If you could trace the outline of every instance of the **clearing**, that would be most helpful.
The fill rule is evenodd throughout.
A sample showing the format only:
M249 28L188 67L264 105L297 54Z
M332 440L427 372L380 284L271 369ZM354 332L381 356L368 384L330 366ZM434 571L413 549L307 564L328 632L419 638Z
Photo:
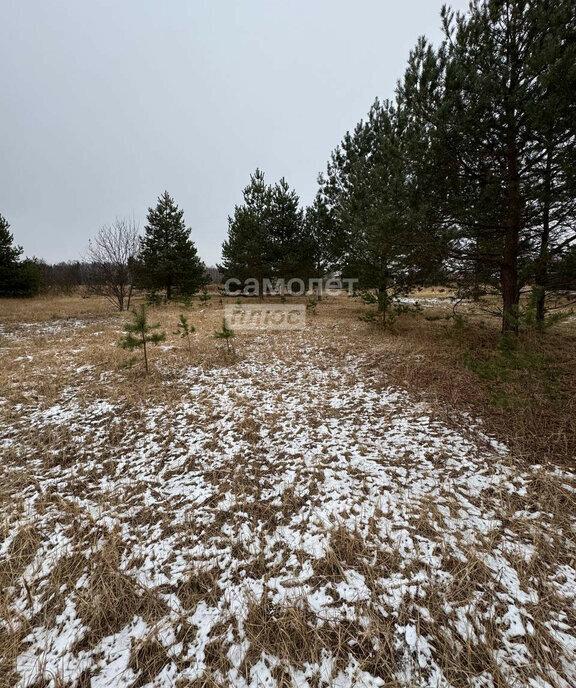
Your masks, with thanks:
M191 355L173 333L181 308L151 309L151 321L161 320L169 336L165 346L151 349L152 375L120 366L128 356L115 345L127 315L111 315L100 301L57 300L29 306L28 322L7 308L0 320L0 444L3 456L0 468L0 686L46 688L214 686L327 688L416 686L426 688L573 687L576 683L576 553L574 513L576 481L565 463L522 461L473 414L419 394L410 381L426 361L426 354L358 320L359 304L337 299L321 304L303 332L237 334L235 359L212 336L221 321L221 306L186 309L196 328ZM424 312L445 307L438 298Z

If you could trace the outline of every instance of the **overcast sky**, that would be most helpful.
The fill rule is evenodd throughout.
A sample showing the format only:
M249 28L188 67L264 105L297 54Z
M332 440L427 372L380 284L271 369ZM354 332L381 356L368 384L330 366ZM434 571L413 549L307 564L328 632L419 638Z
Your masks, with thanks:
M284 176L306 204L314 198L317 176L346 131L365 115L374 99L392 97L409 52L422 33L435 42L441 37L438 0L48 0L0 0L0 209L26 254L54 261L82 258L91 235L116 217L134 216L143 228L147 209L166 188L180 205L202 258L210 265L219 260L221 244L226 235L228 218L256 166L264 170L270 183ZM464 10L468 0L454 0L452 7Z

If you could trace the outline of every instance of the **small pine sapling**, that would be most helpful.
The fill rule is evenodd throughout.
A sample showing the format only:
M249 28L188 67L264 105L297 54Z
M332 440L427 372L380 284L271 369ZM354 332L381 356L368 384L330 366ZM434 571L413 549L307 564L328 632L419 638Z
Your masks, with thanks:
M205 306L208 306L209 302L210 301L212 297L211 296L208 292L208 290L206 286L204 286L201 291L199 298L200 302Z
M316 315L317 313L318 299L316 296L312 296L308 298L308 301L306 305L306 308L311 314Z
M141 304L140 308L132 310L133 318L132 323L127 323L124 327L125 334L121 338L118 343L120 347L132 351L138 348L142 348L144 357L145 369L146 373L149 373L147 347L147 343L157 344L166 339L166 332L152 332L160 327L159 323L152 325L148 324L146 306Z
M164 299L163 295L159 293L155 290L152 290L146 294L146 300L148 305L156 307L161 305L164 303Z
M177 300L186 308L193 308L193 303L192 296L189 294L184 294Z
M215 332L214 334L215 338L220 339L224 339L226 342L228 352L234 354L235 352L233 342L232 340L235 338L235 331L230 328L226 319L224 317L221 330Z
M176 332L173 333L178 335L182 338L186 338L187 342L187 346L189 354L191 355L191 343L190 334L195 333L195 327L189 323L188 319L182 314L180 314Z

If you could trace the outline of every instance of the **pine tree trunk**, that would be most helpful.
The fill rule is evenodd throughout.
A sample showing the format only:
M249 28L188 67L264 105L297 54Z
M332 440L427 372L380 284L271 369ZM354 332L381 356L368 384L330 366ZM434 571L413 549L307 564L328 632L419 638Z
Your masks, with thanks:
M382 324L386 326L387 314L387 307L388 303L387 296L387 284L381 284L378 288L378 309L381 314L382 318Z
M520 182L515 113L511 107L508 113L507 160L507 225L505 230L503 260L501 267L501 281L503 305L502 331L503 335L509 334L518 335L519 290L518 269L519 247L519 240L521 225L521 209Z
M126 310L128 310L130 309L131 299L132 294L133 286L134 285L130 284L128 293Z
M545 319L545 313L546 291L544 286L539 285L535 287L535 312L536 322L541 326Z
M147 355L146 340L144 336L143 337L143 349L144 357L145 367L146 375L148 372L148 362Z
M517 270L514 263L509 262L502 265L501 270L501 281L503 305L502 334L511 334L518 335L518 306L519 302L518 293L518 283Z
M480 281L481 265L479 261L476 261L473 268L473 281L471 294L473 302L479 302L481 294ZM480 254L479 242L477 238L476 243L476 253Z
M545 311L546 289L548 278L548 269L549 255L548 255L550 232L551 177L552 165L552 150L549 143L547 154L544 184L542 231L541 240L538 259L535 272L536 322L542 324L545 318Z

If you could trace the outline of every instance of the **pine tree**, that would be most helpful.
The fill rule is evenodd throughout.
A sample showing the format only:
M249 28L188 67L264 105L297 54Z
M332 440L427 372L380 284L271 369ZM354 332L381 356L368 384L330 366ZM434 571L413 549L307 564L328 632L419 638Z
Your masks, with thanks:
M333 154L325 176L320 179L323 202L335 225L333 248L339 249L340 255L335 258L345 277L355 278L366 299L377 304L381 317L385 320L395 298L423 280L430 269L430 256L422 250L417 233L418 226L410 204L411 184L409 172L405 162L406 134L405 125L396 106L388 101L381 104L377 100L369 112L367 120L359 122L352 134L348 133Z
M324 277L330 272L336 270L339 257L343 256L346 248L340 245L342 237L332 210L322 192L318 191L313 203L306 208L304 222L306 235L308 240L310 261L312 268L312 277Z
M35 259L19 260L23 250L20 246L14 246L13 236L9 231L10 225L4 217L0 214L0 297L31 297L38 294L41 286L42 276L40 263Z
M233 342L234 337L235 339L235 332L229 325L225 317L223 320L221 330L215 331L214 336L216 338L225 340L227 348L228 353L235 353Z
M271 190L269 215L270 217L268 239L269 244L268 253L271 266L272 278L288 281L294 278L306 279L313 274L313 256L311 239L306 234L306 228L304 222L304 213L300 206L299 198L295 191L291 189L283 177Z
M228 219L228 237L222 248L223 262L217 267L223 274L224 280L237 279L241 284L250 279L258 281L261 293L264 280L288 281L299 278L304 280L316 274L314 262L315 246L313 238L310 234L298 196L283 179L273 186L267 185L263 173L257 169L250 179L250 184L243 190L244 202L235 208L234 215Z
M171 299L175 289L184 294L194 294L207 282L206 267L198 257L196 248L190 237L190 229L186 228L183 216L183 210L179 209L168 193L164 192L159 198L155 208L149 208L144 236L141 240L139 259L138 280L141 285L151 290L165 289L167 301Z
M223 244L222 251L222 263L218 267L225 281L229 279L236 279L243 283L249 279L256 279L261 285L264 278L268 278L271 273L269 236L271 191L265 182L264 173L258 169L250 176L250 182L243 191L244 204L235 207L233 216L228 218L228 237Z
M421 41L413 53L399 94L430 139L421 154L426 161L419 170L426 182L431 220L439 231L456 275L472 274L471 283L480 279L497 280L502 296L502 333L517 333L520 289L533 275L534 256L541 254L540 266L547 265L550 243L558 242L561 231L554 237L544 229L547 205L550 209L550 186L546 182L546 136L553 121L560 122L558 104L552 105L551 94L559 94L560 74L574 74L574 58L566 59L576 5L570 0L531 2L524 0L488 0L472 3L466 16L444 8L442 15L445 40L437 52ZM557 153L571 149L568 134L570 127L561 126L562 133L555 138ZM571 104L575 89L562 85ZM556 195L562 214L569 206ZM558 6L562 5L562 19L558 19Z
M21 247L13 245L13 236L9 231L10 226L6 219L0 214L0 267L5 268L10 267L15 265L23 251Z
M563 255L561 258L550 265L549 284L551 288L560 293L565 292L567 296L571 297L572 305L576 302L574 295L576 291L576 245L572 245Z
M558 283L552 278L555 271L554 264L561 262L576 240L576 111L574 94L576 90L576 5L570 0L561 0L553 3L544 2L535 7L533 20L541 37L531 57L534 72L538 73L543 96L527 110L527 118L533 134L534 148L530 163L534 166L536 179L529 195L530 220L533 237L533 261L528 266L528 278L533 280L533 297L536 321L542 326L545 318L547 290L555 290Z
M208 291L207 286L203 286L200 293L199 298L200 301L203 306L208 306L210 301L212 297Z
M191 354L191 342L190 335L196 331L194 325L190 324L187 318L182 314L180 314L176 332L173 332L181 337L181 338L185 338L187 342L187 346L189 354Z
M133 319L131 323L127 323L124 327L125 334L121 338L118 343L120 347L131 351L142 347L146 374L149 372L147 348L147 344L151 343L155 345L165 340L166 336L166 332L153 332L160 327L159 323L152 325L148 323L146 306L142 304L139 308L132 311Z

